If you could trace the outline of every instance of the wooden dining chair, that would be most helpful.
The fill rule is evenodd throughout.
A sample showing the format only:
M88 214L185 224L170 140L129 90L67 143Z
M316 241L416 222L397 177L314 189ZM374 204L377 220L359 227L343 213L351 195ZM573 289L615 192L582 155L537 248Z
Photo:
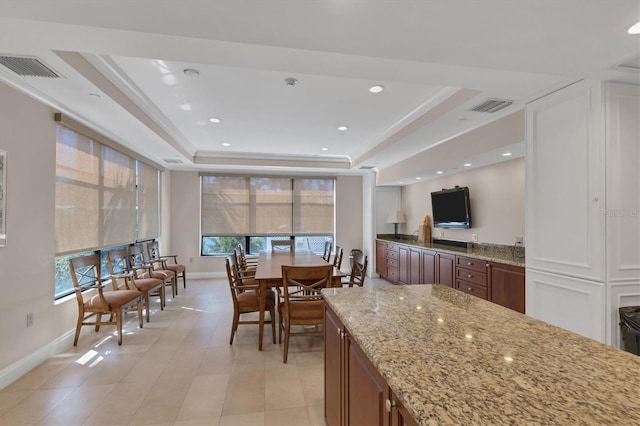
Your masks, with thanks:
M119 289L127 289L132 288L142 292L145 310L146 321L150 322L150 295L155 292L160 296L160 307L163 311L165 300L165 291L164 281L158 278L154 278L148 275L153 268L149 265L130 265L130 258L128 249L123 249L111 250L107 252L107 262L111 277L113 286ZM143 274L148 277L142 278Z
M324 261L330 262L331 253L332 249L332 242L330 241L325 241L324 250L322 257Z
M287 240L271 240L271 246L272 252L283 251L294 251L295 247L294 244L294 240L289 239Z
M343 256L343 251L342 247L336 245L335 249L335 253L333 261L333 265L336 269L340 270Z
M126 311L137 310L139 327L143 329L142 308L142 292L132 289L118 289L114 288L110 291L104 288L108 286L103 281L100 276L100 257L96 254L70 259L70 270L78 305L78 317L73 346L77 345L82 325L91 325L95 327L95 332L99 331L101 325L115 325L118 337L118 345L122 345L122 326L123 316ZM109 321L102 321L102 315L109 315ZM90 321L94 316L96 320ZM95 290L91 292L86 290Z
M164 260L159 260L152 262L147 262L144 253L144 247L140 244L136 244L129 246L130 265L137 266L149 265L152 268L147 272L141 273L141 278L147 278L151 277L163 280L165 286L170 286L172 291L172 296L174 299L177 295L177 281L176 274L172 271L166 268Z
M283 362L287 364L289 344L290 336L322 336L324 332L316 327L312 329L304 328L299 331L292 329L292 326L321 326L324 321L324 301L320 292L323 288L331 286L332 280L333 264L316 266L292 266L282 265L282 271L284 300L279 307L280 324L279 329L279 340L282 341L282 334L284 334Z
M232 344L239 325L248 324L259 324L259 320L241 320L240 316L244 314L260 312L260 286L257 284L247 284L247 279L243 280L240 275L238 270L238 266L233 256L229 256L226 260L226 270L234 308L233 319L229 343ZM276 340L275 329L276 320L275 313L275 293L271 290L267 290L266 296L265 311L269 311L270 315L270 321L266 322L272 324L272 337L274 344Z
M153 263L155 261L164 261L164 265L163 268L168 269L174 272L176 281L176 295L177 293L177 280L181 277L183 281L183 288L186 288L186 270L185 265L178 263L177 256L176 254L168 255L160 255L159 242L154 241L147 244L147 253L149 262Z
M346 281L342 281L342 286L346 286L351 287L356 286L363 287L366 275L366 271L368 263L367 255L366 257L361 250L352 250L352 269L350 274Z

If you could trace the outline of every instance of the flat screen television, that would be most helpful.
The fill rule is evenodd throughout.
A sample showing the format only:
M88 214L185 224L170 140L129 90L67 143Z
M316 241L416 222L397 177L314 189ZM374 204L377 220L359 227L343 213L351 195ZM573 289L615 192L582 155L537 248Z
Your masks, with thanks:
M452 189L445 189L431 193L432 211L432 220L434 228L443 228L464 229L471 228L471 217L468 187L456 187Z

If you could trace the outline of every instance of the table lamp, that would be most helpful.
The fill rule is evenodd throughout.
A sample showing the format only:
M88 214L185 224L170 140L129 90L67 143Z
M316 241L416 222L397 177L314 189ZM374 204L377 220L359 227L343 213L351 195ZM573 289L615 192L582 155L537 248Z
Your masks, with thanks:
M397 210L389 213L386 222L389 223L393 223L394 225L394 237L398 238L398 224L401 223L406 223L406 219L405 216L402 212L402 211Z

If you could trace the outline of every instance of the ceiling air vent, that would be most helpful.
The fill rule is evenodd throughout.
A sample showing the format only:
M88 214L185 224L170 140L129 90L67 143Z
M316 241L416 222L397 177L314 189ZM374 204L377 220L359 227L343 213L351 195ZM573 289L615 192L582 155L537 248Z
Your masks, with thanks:
M360 166L359 169L362 170L370 170L376 168L373 166Z
M164 162L170 164L181 164L183 163L182 160L178 159L163 159Z
M23 57L0 55L0 64L3 65L20 76L31 77L61 78L61 76L41 60L34 57Z
M503 109L513 104L515 102L511 100L492 99L488 99L488 100L470 109L470 111L489 113L494 113Z

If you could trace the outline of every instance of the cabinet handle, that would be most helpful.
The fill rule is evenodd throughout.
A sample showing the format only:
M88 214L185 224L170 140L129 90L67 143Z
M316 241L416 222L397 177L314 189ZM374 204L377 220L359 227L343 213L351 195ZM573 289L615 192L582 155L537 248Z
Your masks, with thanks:
M469 287L468 286L468 291L473 291L473 288Z
M467 277L469 278L471 278L474 277L470 274L469 273Z
M469 266L473 265L473 262L468 262L467 265Z
M392 408L396 407L396 401L392 401L388 399L386 399L385 404L385 406L388 412L390 413L392 410Z

